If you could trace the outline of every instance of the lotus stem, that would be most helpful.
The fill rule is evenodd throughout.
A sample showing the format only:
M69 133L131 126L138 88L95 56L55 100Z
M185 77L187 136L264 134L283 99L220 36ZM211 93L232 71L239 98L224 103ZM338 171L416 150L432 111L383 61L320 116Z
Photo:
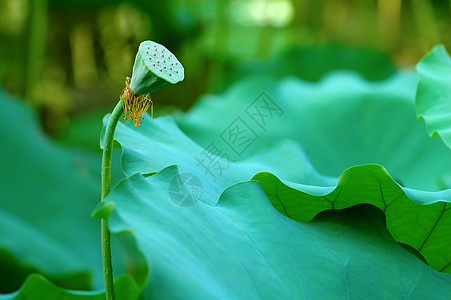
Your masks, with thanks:
M123 113L123 101L122 97L113 110L113 111L107 124L104 137L104 141L101 171L101 201L104 201L111 189L111 166L113 147L113 139L117 124ZM113 274L111 248L110 233L106 219L102 218L101 221L101 235L103 268L105 287L105 295L107 300L114 300L115 296L113 280Z

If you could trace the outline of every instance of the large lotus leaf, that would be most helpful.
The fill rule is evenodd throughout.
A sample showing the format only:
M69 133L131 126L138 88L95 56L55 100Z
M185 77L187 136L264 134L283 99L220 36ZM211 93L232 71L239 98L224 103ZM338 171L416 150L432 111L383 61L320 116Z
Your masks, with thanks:
M416 118L414 103L416 76L412 73L399 74L384 81L376 82L368 82L356 75L337 71L316 83L307 82L294 78L287 78L274 82L270 79L260 78L253 78L237 83L223 94L206 96L198 102L190 112L177 117L177 122L185 133L202 146L207 146L213 138L218 140L218 147L226 149L235 160L241 160L253 155L269 143L276 143L281 139L291 139L297 141L305 150L314 167L321 174L338 177L347 167L371 163L383 165L401 184L413 188L432 191L448 187L447 178L451 173L451 157L448 150L438 138L430 139L424 131L423 126ZM244 124L259 137L246 149L237 153L231 149L227 134L237 125ZM241 118L242 122L238 124L236 118Z
M153 270L145 299L394 299L402 298L417 299L448 299L451 295L451 275L438 272L430 268L415 256L397 244L387 232L382 214L375 208L367 207L319 216L312 223L303 223L292 220L282 215L272 206L259 183L254 181L238 183L226 189L221 195L217 204L213 205L200 201L189 207L182 207L174 203L170 195L172 180L181 176L176 166L170 166L152 176L146 176L138 173L124 179L114 188L96 215L107 218L112 232L132 232ZM216 192L211 186L206 186L203 193L208 194Z
M376 206L386 215L387 228L396 241L410 246L422 254L430 266L443 272L451 273L451 230L450 215L451 190L436 192L426 192L403 188L392 179L384 168L378 165L364 165L350 168L341 175L336 187L329 188L301 185L293 183L284 183L271 173L264 172L254 175L253 180L259 181L274 207L287 216L294 220L308 222L321 211L332 209L341 209L364 203Z
M263 148L258 154L237 162L229 162L228 169L219 174L212 166L207 173L198 159L205 150L201 148L179 130L170 117L151 119L146 117L141 128L137 129L131 124L119 124L115 136L121 145L124 153L122 160L124 170L129 175L137 173L151 173L170 164L179 164L182 173L191 175L199 181L189 184L202 192L190 199L192 205L197 199L209 204L214 204L223 190L234 182L246 181L257 171L275 169L279 177L292 182L303 191L320 195L331 194L330 199L337 193L344 198L341 208L363 203L369 203L381 208L385 212L390 211L389 220L397 219L399 223L391 224L389 229L398 242L404 243L421 252L432 266L440 270L447 271L450 256L446 255L447 244L446 239L447 231L446 218L441 219L443 208L439 202L451 199L449 191L445 191L433 193L402 188L379 166L368 165L352 176L347 173L341 177L339 184L343 185L345 181L348 192L340 194L341 185L333 192L337 180L319 175L311 165L300 148L292 142L281 141ZM308 201L314 196L289 196L277 202L274 197L274 184L270 181L268 194L275 207L288 216L297 220L308 221L321 211L334 208L333 201ZM286 201L293 201L295 208L309 217L299 218L286 212L279 202L285 205ZM182 177L171 178L171 199L176 202L174 194L185 195L178 190L181 182L187 181ZM266 192L268 183L258 177L253 179L261 181ZM219 161L220 157L210 153L211 161ZM383 202L392 203L389 210L382 206ZM307 197L306 203L298 202L303 197ZM407 218L400 218L401 213L407 213ZM347 182L350 177L358 179L356 181ZM424 204L435 203L432 207ZM415 204L415 200L422 205ZM429 141L426 135L425 141ZM398 230L393 231L394 226Z
M4 143L1 149L0 164L0 200L0 212L1 248L8 251L25 266L31 266L50 276L84 272L84 279L78 276L79 285L72 288L90 288L90 274L100 274L101 262L95 248L87 245L98 245L99 239L98 222L89 218L90 209L97 203L99 194L96 183L84 177L79 170L83 168L85 161L57 148L37 130L38 126L30 111L21 104L8 98L3 93L0 98L2 108L0 115L1 138ZM2 269L2 277L8 277L8 270Z
M248 180L256 173L260 171L269 171L289 180L308 184L329 186L336 183L336 179L322 176L313 169L302 149L295 143L291 141L282 141L264 148L256 155L245 160L237 162L229 162L223 149L216 148L215 140L205 149L196 144L179 129L171 117L166 117L151 119L146 114L139 129L135 129L132 123L119 123L116 130L115 138L120 144L123 150L122 163L123 170L128 177L136 173L148 173L155 172L169 165L177 164L181 172L194 175L200 182L202 186L208 187L199 199L208 203L216 203L222 191L229 186L237 182ZM303 172L299 172L293 165L302 168ZM105 125L109 119L108 115L104 120Z
M33 300L51 299L72 300L100 300L105 299L105 293L100 291L90 292L83 291L65 290L56 286L39 274L31 274L26 279L19 291L5 295L0 295L0 300L8 300L13 299L18 300L22 299ZM137 299L140 294L141 290L136 284L134 280L127 274L124 274L115 279L116 295L117 300L126 300Z
M437 46L416 66L419 76L416 99L416 108L418 116L425 121L429 134L433 136L439 134L447 146L451 148L451 59L444 46Z
M0 137L2 142L0 162L0 292L13 292L19 288L27 275L33 272L39 272L54 283L66 288L87 290L93 288L99 289L103 287L103 281L100 244L100 223L89 216L100 198L98 171L94 174L92 164L99 164L95 158L62 149L53 143L41 133L32 112L21 103L11 99L0 91ZM118 274L125 268L118 263L117 268ZM119 255L115 262L123 261ZM148 276L146 271L141 275Z

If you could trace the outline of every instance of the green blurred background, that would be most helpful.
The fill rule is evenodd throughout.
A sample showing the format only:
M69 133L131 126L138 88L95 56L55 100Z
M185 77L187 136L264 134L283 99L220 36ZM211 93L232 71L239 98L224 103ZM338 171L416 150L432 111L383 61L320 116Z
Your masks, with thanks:
M132 0L128 1L110 0L0 0L0 86L9 93L31 104L40 115L42 128L53 137L61 137L69 123L86 114L96 119L112 109L124 85L124 76L130 76L136 49L141 41L150 39L162 44L175 53L186 69L186 81L152 95L157 115L177 109L187 110L202 94L223 92L232 82L258 72L277 77L293 74L308 80L317 80L330 68L357 68L369 81L387 77L398 69L413 66L434 44L441 43L451 47L451 0L323 0L229 0L170 0L162 1ZM356 48L373 62L358 59ZM375 64L380 68L372 72Z

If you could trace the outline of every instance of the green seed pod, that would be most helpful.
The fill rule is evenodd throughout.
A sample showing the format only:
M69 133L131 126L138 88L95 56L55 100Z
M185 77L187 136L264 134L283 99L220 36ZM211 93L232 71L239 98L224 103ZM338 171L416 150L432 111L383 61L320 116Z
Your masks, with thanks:
M184 69L182 65L175 56L168 49L161 45L152 41L145 41L140 44L135 60L130 84L130 88L135 95L140 95L150 93L168 87L181 81L184 79Z

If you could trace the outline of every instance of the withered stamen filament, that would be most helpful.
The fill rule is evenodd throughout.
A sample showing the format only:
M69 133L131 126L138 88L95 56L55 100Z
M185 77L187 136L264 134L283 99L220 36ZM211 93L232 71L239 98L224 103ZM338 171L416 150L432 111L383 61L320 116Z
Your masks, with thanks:
M121 98L123 98L124 119L134 119L134 127L140 126L140 119L149 108L151 108L151 117L153 117L153 103L151 100L150 94L140 95L135 95L130 88L130 77L127 77L125 83L126 87L123 90L121 94Z

